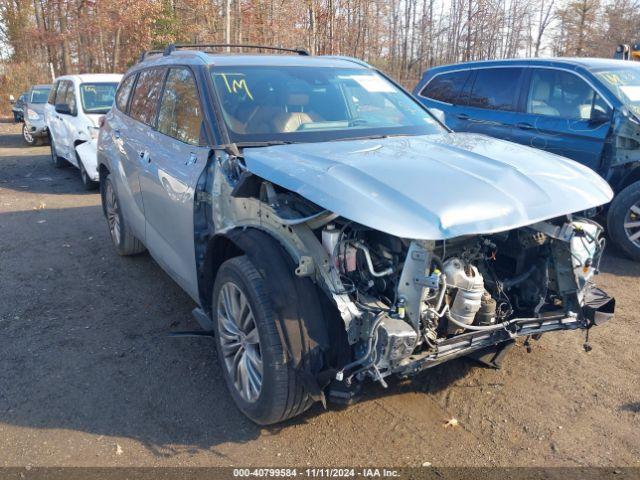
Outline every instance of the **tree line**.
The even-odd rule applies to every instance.
[[[612,57],[616,44],[640,41],[640,31],[640,0],[0,0],[0,86],[3,92],[13,93],[37,81],[49,81],[52,75],[86,72],[123,72],[136,61],[144,50],[159,48],[171,42],[196,43],[243,43],[306,48],[310,53],[354,56],[373,64],[409,86],[416,81],[425,69],[435,65],[473,60],[546,55]]]

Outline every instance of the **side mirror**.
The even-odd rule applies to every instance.
[[[58,113],[62,114],[71,115],[73,114],[68,104],[56,104],[55,107],[55,111]]]
[[[611,112],[605,112],[601,110],[594,108],[591,113],[590,117],[589,122],[596,125],[600,125],[609,122],[611,119]]]

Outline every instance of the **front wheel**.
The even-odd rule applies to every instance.
[[[613,242],[628,256],[634,260],[640,261],[640,182],[635,182],[624,189],[614,198],[609,209],[607,220],[608,233]]]
[[[31,146],[36,145],[36,139],[35,139],[26,123],[23,123],[22,131],[24,142]]]
[[[118,254],[124,256],[136,255],[143,252],[145,249],[144,245],[131,233],[122,213],[115,188],[110,174],[104,179],[104,188],[102,195],[103,209],[105,213],[112,242]]]
[[[81,180],[83,184],[85,190],[90,191],[96,190],[99,184],[91,179],[86,171],[82,162],[78,154],[76,152],[76,158],[78,166],[80,173]]]
[[[306,392],[287,358],[276,323],[276,315],[265,284],[265,280],[247,256],[239,256],[224,262],[217,273],[213,294],[212,306],[216,344],[219,359],[228,388],[237,407],[254,422],[263,425],[273,424],[298,415],[310,407],[313,402]]]

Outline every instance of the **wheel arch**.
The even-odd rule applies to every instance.
[[[202,307],[213,320],[211,309],[213,287],[218,269],[227,259],[246,254],[261,274],[270,269],[273,275],[273,267],[277,265],[280,274],[268,279],[277,308],[287,312],[294,297],[299,299],[299,313],[302,319],[300,329],[304,331],[304,336],[309,336],[322,350],[329,365],[337,365],[343,363],[350,354],[344,323],[336,306],[309,277],[298,277],[295,273],[296,262],[292,256],[278,239],[268,231],[254,227],[238,227],[222,234],[218,234],[209,239],[206,252],[200,268],[199,288]],[[286,282],[295,290],[295,294],[281,290]],[[284,336],[290,339],[291,333]],[[287,330],[292,327],[288,325]]]
[[[640,181],[640,163],[636,163],[630,171],[625,174],[614,190],[617,194],[632,184]]]

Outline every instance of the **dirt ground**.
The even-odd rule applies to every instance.
[[[345,409],[315,407],[304,416],[274,428],[261,428],[246,420],[235,408],[225,386],[210,338],[170,338],[168,332],[198,328],[190,315],[194,304],[148,255],[121,259],[111,246],[97,193],[83,192],[77,169],[55,169],[50,161],[48,146],[27,148],[22,142],[17,125],[0,124],[0,466],[368,466],[422,466],[426,461],[436,466],[640,466],[640,360],[638,353],[640,318],[640,267],[609,248],[598,283],[619,301],[615,321],[591,332],[592,352],[583,351],[583,332],[547,334],[528,354],[524,347],[513,348],[502,371],[483,368],[468,360],[457,360],[426,372],[411,381],[395,382],[386,390],[372,383],[360,403]],[[455,417],[459,427],[445,427],[445,421]]]

